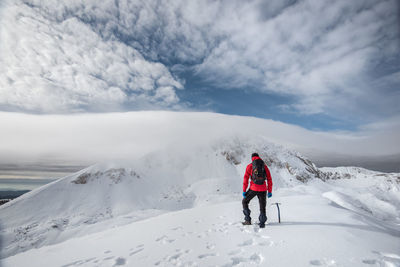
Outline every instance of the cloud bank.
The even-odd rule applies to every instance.
[[[282,113],[324,114],[345,120],[357,119],[363,123],[376,121],[399,114],[400,89],[399,16],[398,2],[391,0],[378,1],[368,0],[322,2],[309,0],[234,1],[110,1],[61,1],[17,0],[2,4],[0,56],[0,110],[54,113],[151,109],[184,109],[191,106],[179,99],[179,94],[191,80],[185,80],[184,73],[189,72],[215,90],[249,90],[288,97],[289,101],[279,107]]]
[[[397,164],[400,153],[400,141],[398,137],[400,130],[400,122],[394,129],[392,121],[386,124],[392,128],[387,129],[383,126],[372,125],[357,133],[331,133],[315,132],[299,127],[279,122],[251,117],[232,116],[213,113],[199,113],[152,111],[140,112],[62,115],[29,115],[25,114],[0,112],[0,124],[2,128],[0,132],[0,164],[14,164],[39,163],[46,165],[67,164],[83,166],[97,162],[118,159],[136,158],[155,151],[173,146],[180,146],[184,149],[189,148],[196,144],[200,146],[222,138],[231,138],[237,136],[245,136],[249,138],[258,138],[263,135],[270,141],[296,150],[308,156],[313,160],[322,162],[326,165],[338,161],[339,155],[342,163],[347,161],[360,164],[360,160],[353,160],[362,157],[369,157],[370,160],[397,155]]]

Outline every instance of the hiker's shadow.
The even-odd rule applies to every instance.
[[[273,226],[271,227],[278,226],[327,226],[340,227],[351,228],[365,231],[369,231],[383,233],[392,235],[396,236],[400,236],[400,231],[398,230],[389,228],[382,226],[382,228],[376,226],[366,225],[359,225],[342,223],[338,222],[339,223],[321,222],[280,222],[282,223],[274,222],[270,222],[269,224],[268,222],[268,227]]]

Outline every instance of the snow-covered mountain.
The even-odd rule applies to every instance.
[[[298,183],[292,175],[296,175],[301,180],[308,180],[312,174],[306,168],[310,168],[300,156],[294,153],[260,139],[256,142],[249,142],[240,137],[229,139],[220,139],[211,144],[188,147],[174,145],[164,150],[152,153],[136,161],[98,164],[66,177],[33,191],[15,200],[1,209],[4,238],[6,246],[3,251],[5,257],[31,248],[59,242],[73,235],[91,232],[90,225],[135,212],[138,219],[167,211],[189,208],[209,202],[221,201],[221,194],[229,200],[240,194],[244,168],[249,162],[251,153],[257,148],[270,166],[277,188]]]
[[[299,225],[308,225],[308,234],[302,233],[295,223],[287,223],[289,229],[308,243],[315,239],[323,242],[323,238],[317,237],[324,227],[329,231],[341,226],[340,236],[330,239],[339,246],[348,241],[347,234],[355,229],[366,232],[352,241],[366,243],[377,251],[385,249],[380,256],[382,260],[363,259],[364,263],[399,263],[398,255],[393,253],[399,249],[400,223],[400,187],[399,174],[383,174],[359,168],[318,168],[309,160],[295,152],[269,142],[263,137],[249,139],[243,136],[217,137],[211,142],[180,146],[178,142],[139,159],[97,164],[44,186],[0,207],[2,248],[1,255],[6,266],[23,266],[25,261],[32,259],[31,266],[43,266],[39,255],[51,253],[50,266],[71,265],[103,266],[122,265],[129,261],[131,266],[166,265],[188,265],[197,266],[226,264],[230,266],[238,264],[265,265],[265,255],[261,251],[267,248],[282,249],[284,241],[280,244],[269,239],[269,227],[262,231],[256,227],[246,228],[237,223],[242,219],[241,204],[242,178],[252,152],[257,151],[270,168],[274,183],[274,196],[271,200],[282,202],[285,222],[295,222],[300,220]],[[139,243],[128,252],[129,256],[100,261],[98,257],[99,250],[90,249],[93,242],[124,251],[128,248],[120,244],[124,237]],[[333,266],[335,261],[327,258],[319,259],[321,253],[298,265],[318,265]],[[147,251],[141,243],[153,242],[172,245],[164,251]],[[275,209],[269,207],[270,223],[276,221]],[[238,247],[231,246],[219,247],[231,239],[238,243]],[[187,263],[180,259],[195,250],[197,256],[189,256]],[[187,250],[172,246],[176,239],[181,246],[185,242]],[[200,244],[192,239],[198,236],[204,236],[204,242]],[[283,230],[279,230],[274,234],[283,238],[287,236]],[[252,201],[253,211],[257,215],[257,201]],[[294,249],[302,243],[290,244],[289,249]],[[371,252],[361,248],[357,255]],[[150,261],[153,256],[162,257],[159,261]],[[207,246],[210,251],[204,251],[197,246]],[[69,256],[58,258],[57,254],[65,253]],[[282,266],[277,259],[272,266]],[[379,234],[370,239],[370,232]],[[317,229],[312,229],[311,225],[318,225]],[[189,240],[181,239],[186,235]],[[139,254],[147,256],[138,258]],[[80,252],[72,256],[80,248]]]

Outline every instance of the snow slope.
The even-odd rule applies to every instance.
[[[383,173],[372,171],[357,167],[339,167],[335,168],[320,168],[326,177],[323,179],[337,190],[325,193],[324,196],[341,205],[343,205],[347,208],[357,212],[372,216],[393,225],[400,225],[400,186],[400,174],[396,173]]]
[[[279,189],[272,200],[282,202],[282,224],[277,223],[277,216],[275,206],[268,207],[269,223],[265,229],[260,229],[257,225],[241,226],[241,204],[239,200],[177,211],[110,229],[105,231],[78,238],[74,238],[58,244],[30,250],[2,260],[5,266],[26,266],[29,259],[29,266],[241,266],[400,266],[400,253],[399,231],[391,232],[360,215],[338,206],[320,195],[319,190],[311,190],[306,186],[297,186],[290,189]],[[251,207],[256,215],[257,208],[253,202]]]
[[[202,266],[216,265],[223,266],[241,265],[296,266],[337,266],[380,265],[395,266],[400,264],[400,225],[399,174],[383,174],[357,168],[345,169],[317,168],[314,164],[297,153],[270,143],[263,137],[248,138],[240,135],[217,137],[211,142],[181,145],[177,143],[136,160],[112,163],[100,163],[35,190],[5,205],[0,208],[2,249],[1,254],[4,266],[45,266],[110,266],[114,265],[145,266],[157,264],[161,266],[183,265]],[[278,201],[282,203],[283,224],[276,224],[276,208],[271,206],[268,211],[270,225],[265,229],[260,229],[256,226],[247,227],[241,226],[241,188],[244,170],[250,159],[250,154],[257,150],[270,167],[274,183],[274,196],[269,202]],[[256,199],[252,203],[253,219],[258,218]]]
[[[218,139],[211,143],[180,146],[176,144],[166,149],[149,154],[138,160],[114,163],[102,163],[90,167],[33,191],[0,208],[2,230],[1,235],[5,246],[2,251],[2,258],[31,248],[60,242],[72,237],[93,232],[92,225],[102,222],[103,229],[116,222],[106,222],[117,217],[120,225],[126,223],[121,217],[128,216],[140,219],[165,212],[233,199],[241,192],[242,177],[245,167],[249,162],[251,153],[257,146],[271,168],[275,184],[279,187],[300,183],[291,174],[295,174],[302,180],[308,180],[311,174],[306,170],[307,166],[297,154],[272,144],[261,138],[250,142],[243,137],[231,137]]]

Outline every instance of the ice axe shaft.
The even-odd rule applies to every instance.
[[[278,215],[278,219],[279,223],[281,223],[280,212],[280,207],[278,206],[282,203],[272,203],[273,206],[275,204],[277,207]]]

